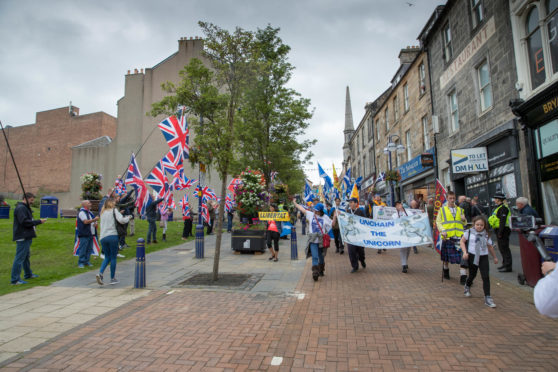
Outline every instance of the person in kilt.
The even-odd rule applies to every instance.
[[[443,279],[449,279],[449,264],[461,264],[460,271],[460,282],[464,285],[467,278],[466,262],[462,260],[462,253],[459,244],[464,231],[464,227],[467,223],[463,209],[456,205],[456,197],[454,192],[448,190],[447,195],[447,204],[441,207],[437,216],[436,223],[442,239],[441,256],[443,263]]]

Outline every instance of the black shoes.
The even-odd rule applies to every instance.
[[[502,269],[498,269],[499,272],[512,272],[512,268],[505,268],[503,267]]]
[[[443,278],[446,279],[450,279],[449,272],[449,268],[447,269],[444,268],[443,271]]]
[[[313,266],[312,267],[312,277],[314,281],[317,281],[319,276],[319,266],[317,265]]]
[[[460,283],[461,285],[465,285],[466,284],[467,276],[468,275],[461,275],[460,278]]]
[[[381,254],[382,253],[381,249],[378,249],[377,254]]]
[[[362,268],[366,268],[366,264],[364,260],[362,261],[361,262]]]
[[[407,265],[403,265],[402,267],[402,271],[403,273],[407,273],[408,271],[408,267]]]
[[[354,267],[351,271],[351,273],[355,273],[359,270],[358,269],[354,269]]]

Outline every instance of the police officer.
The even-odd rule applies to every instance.
[[[494,230],[497,236],[497,242],[498,248],[502,256],[502,266],[497,269],[501,272],[512,272],[512,257],[509,245],[510,231],[510,210],[504,202],[506,200],[506,196],[501,192],[497,192],[493,197],[494,201],[497,206],[493,213],[489,218],[489,224]]]

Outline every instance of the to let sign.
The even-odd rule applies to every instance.
[[[488,159],[486,147],[476,147],[478,148],[473,148],[454,150],[451,151],[452,172],[455,174],[460,173],[471,173],[484,172],[488,171]]]

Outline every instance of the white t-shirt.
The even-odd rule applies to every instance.
[[[554,318],[558,318],[558,268],[557,268],[545,277],[539,280],[534,289],[534,302],[537,309],[541,314]]]
[[[114,216],[122,224],[128,223],[132,216],[123,216],[118,210],[112,209],[106,209],[102,214],[100,220],[100,240],[107,236],[118,235],[115,222]]]
[[[83,210],[79,212],[78,216],[82,222],[91,219]],[[95,228],[96,224],[94,223],[90,223],[92,224],[89,224],[91,230],[91,234],[94,235],[95,235]]]
[[[307,221],[309,225],[309,233],[320,233],[320,227],[318,227],[316,219],[319,221],[322,230],[325,235],[331,230],[332,225],[332,221],[327,215],[319,216],[310,211],[306,211],[305,213]],[[316,218],[313,217],[316,216]]]
[[[468,246],[468,253],[471,254],[476,254],[476,237],[477,233],[475,229],[473,228],[465,231],[463,235],[463,237],[466,241],[470,239]],[[485,245],[480,247],[480,255],[487,255],[489,254],[487,245]],[[489,236],[484,232],[485,236],[487,239],[487,244],[493,245],[493,243]]]

